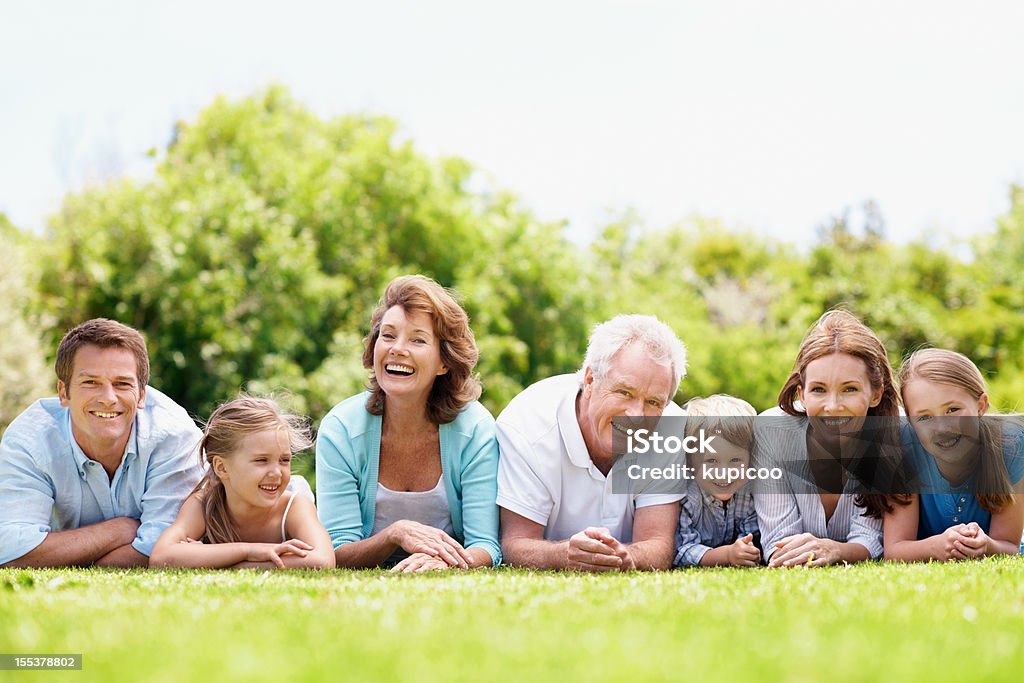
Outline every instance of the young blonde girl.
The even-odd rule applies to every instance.
[[[159,537],[150,559],[150,566],[225,568],[330,568],[336,565],[329,536],[319,521],[311,497],[289,489],[292,454],[311,447],[309,431],[303,419],[283,413],[273,400],[243,396],[218,407],[211,416],[200,444],[200,455],[207,467],[205,476],[183,504],[176,521]]]
[[[958,560],[1019,552],[1024,516],[1024,460],[1024,430],[1018,417],[985,417],[989,406],[984,380],[978,368],[966,356],[950,350],[924,349],[913,353],[902,365],[899,376],[902,398],[912,428],[904,431],[904,448],[921,486],[919,494],[895,496],[884,522],[885,558],[905,561]]]

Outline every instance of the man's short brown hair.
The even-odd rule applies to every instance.
[[[88,345],[93,345],[101,348],[120,347],[129,351],[135,356],[139,389],[144,388],[148,384],[150,375],[150,366],[145,340],[137,330],[119,322],[103,318],[95,318],[82,323],[66,333],[59,345],[55,365],[55,372],[60,381],[69,386],[72,378],[74,358],[79,348]]]

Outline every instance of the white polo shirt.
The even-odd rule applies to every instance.
[[[562,541],[590,526],[607,527],[614,537],[624,543],[632,542],[633,519],[636,508],[680,501],[682,494],[646,494],[612,493],[612,477],[606,477],[592,462],[576,417],[576,399],[580,385],[575,374],[566,374],[542,380],[530,386],[513,399],[497,418],[496,430],[500,451],[497,505],[545,527],[544,540]],[[663,415],[683,415],[682,409],[670,402]]]

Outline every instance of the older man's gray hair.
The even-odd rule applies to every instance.
[[[673,393],[686,373],[686,348],[670,327],[653,315],[621,314],[596,326],[590,337],[584,362],[577,375],[581,388],[584,382],[585,370],[589,367],[596,381],[602,378],[612,358],[622,349],[632,343],[641,343],[653,362],[670,364],[673,376]]]

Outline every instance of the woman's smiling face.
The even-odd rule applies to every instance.
[[[835,353],[812,360],[807,364],[802,385],[798,387],[797,396],[809,418],[818,418],[818,425],[833,430],[846,432],[858,430],[869,410],[881,401],[882,388],[872,387],[867,367],[863,361],[852,355],[844,353]]]
[[[407,312],[400,306],[396,305],[387,310],[381,319],[380,332],[374,347],[374,371],[378,384],[389,397],[416,397],[426,402],[436,377],[448,371],[441,361],[440,342],[434,334],[433,322],[429,314],[418,312]]]

